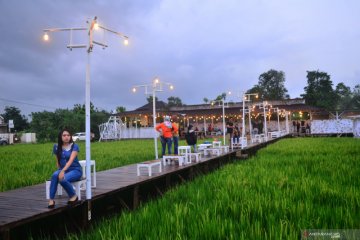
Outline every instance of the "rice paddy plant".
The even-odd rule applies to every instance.
[[[208,175],[202,176],[189,183],[181,185],[167,192],[162,198],[149,202],[133,212],[129,212],[110,218],[105,219],[94,227],[92,231],[74,235],[70,235],[68,239],[300,239],[302,229],[357,229],[360,225],[360,177],[360,141],[356,139],[344,138],[304,138],[282,140],[259,151],[257,155],[249,160],[227,165],[221,169]]]

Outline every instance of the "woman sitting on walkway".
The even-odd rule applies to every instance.
[[[58,144],[55,144],[53,148],[53,152],[56,156],[56,162],[58,170],[54,172],[51,178],[50,191],[50,198],[48,208],[55,208],[55,203],[54,199],[57,191],[58,183],[64,188],[67,193],[69,197],[68,205],[74,203],[79,199],[75,192],[71,183],[72,182],[80,180],[82,176],[82,169],[77,157],[79,150],[78,145],[73,142],[72,137],[69,130],[63,129],[58,136]]]

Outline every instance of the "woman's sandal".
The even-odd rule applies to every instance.
[[[73,200],[70,200],[66,203],[70,205],[76,203],[78,200],[78,196],[75,196],[77,197]]]
[[[48,207],[49,209],[53,209],[55,206],[55,201],[53,201],[53,204],[49,204]]]

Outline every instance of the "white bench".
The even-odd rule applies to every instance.
[[[92,181],[91,186],[92,188],[96,188],[96,164],[95,160],[90,160],[90,167],[92,174]],[[84,179],[86,176],[86,160],[80,160],[79,162],[82,168],[83,175],[82,176]]]
[[[252,143],[259,143],[263,142],[263,139],[261,135],[259,134],[255,134],[253,138],[252,139]]]
[[[223,151],[219,148],[208,148],[204,149],[204,155],[206,156],[210,154],[210,151],[212,155],[216,154],[216,156],[220,156],[221,155],[221,151]]]
[[[195,158],[195,162],[200,162],[202,153],[201,152],[198,152],[194,153],[189,153],[188,157],[189,157],[190,162],[191,162],[193,155]]]
[[[221,149],[223,154],[230,152],[229,151],[229,146],[224,146],[226,145],[223,146],[217,147]]]
[[[281,136],[281,132],[279,131],[274,131],[272,132],[268,132],[269,138],[277,138]]]
[[[140,176],[140,168],[147,168],[148,174],[150,176],[152,176],[152,167],[154,166],[158,166],[159,168],[159,172],[162,172],[161,161],[159,160],[150,160],[152,161],[148,161],[140,163],[137,164],[137,176]]]
[[[167,160],[169,160],[169,166],[171,161],[172,160],[178,160],[179,164],[179,166],[181,166],[185,164],[185,156],[179,155],[164,155],[163,158],[163,164],[164,166],[168,165],[166,163]]]
[[[81,178],[79,181],[71,182],[75,190],[76,195],[77,195],[79,200],[81,200],[81,190],[83,186],[83,189],[86,184],[86,178]],[[52,181],[48,180],[46,182],[46,199],[50,199],[50,186],[51,182]],[[58,195],[62,195],[62,187],[59,183],[58,185],[57,192]]]

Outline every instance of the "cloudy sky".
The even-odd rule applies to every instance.
[[[159,99],[165,100],[170,96],[180,97],[185,104],[201,103],[204,97],[211,99],[223,92],[230,90],[237,92],[246,90],[257,84],[259,75],[271,69],[284,71],[286,78],[285,85],[292,98],[299,97],[306,85],[306,70],[319,70],[329,73],[334,84],[341,82],[352,88],[360,82],[360,1],[355,0],[138,0],[106,1],[34,0],[0,0],[0,113],[4,112],[4,106],[17,106],[25,115],[40,111],[52,111],[58,108],[72,108],[74,104],[83,104],[85,100],[85,75],[87,56],[85,49],[76,49],[69,51],[66,47],[69,43],[70,37],[68,32],[51,33],[49,42],[43,42],[42,37],[44,28],[59,27],[86,27],[86,19],[97,16],[100,24],[112,29],[122,32],[130,37],[130,44],[124,47],[119,38],[112,34],[97,33],[97,41],[105,41],[109,46],[106,50],[96,45],[91,56],[91,100],[98,108],[110,111],[119,106],[125,106],[129,111],[146,103],[146,97],[143,90],[134,95],[131,91],[133,85],[150,83],[156,75],[163,81],[173,83],[176,89],[171,92],[167,90],[158,94]],[[85,44],[87,40],[86,32],[78,32],[73,35],[73,44]]]

